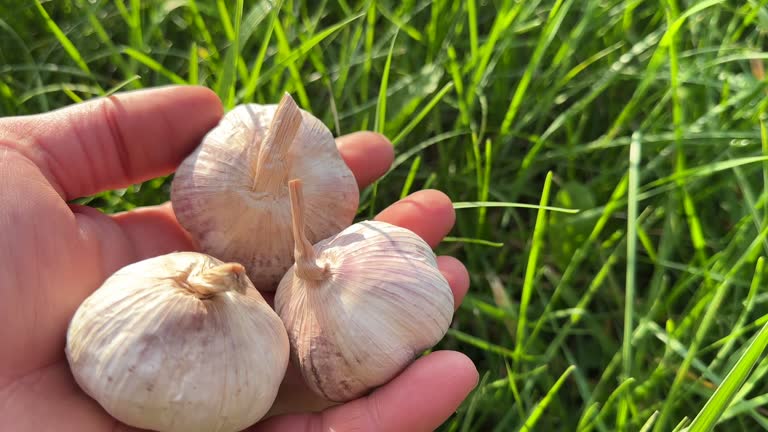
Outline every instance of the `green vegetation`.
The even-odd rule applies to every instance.
[[[229,107],[242,102],[275,102],[284,90],[292,93],[303,108],[314,111],[337,135],[367,128],[384,132],[396,145],[397,165],[376,185],[364,191],[360,218],[367,217],[410,191],[426,188],[442,189],[457,202],[457,226],[438,252],[458,256],[470,269],[473,284],[451,330],[439,347],[467,352],[481,370],[481,384],[441,431],[575,430],[586,431],[641,430],[751,430],[768,429],[768,359],[762,354],[768,341],[768,299],[763,289],[768,251],[768,83],[764,75],[768,1],[682,0],[498,0],[312,1],[214,1],[66,0],[45,2],[0,0],[0,111],[4,116],[41,112],[111,92],[174,83],[200,83],[215,89]],[[109,212],[166,201],[170,179],[159,179],[125,190],[109,192],[84,200]]]

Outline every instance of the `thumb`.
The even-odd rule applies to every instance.
[[[173,86],[128,92],[92,100],[44,114],[0,119],[0,129],[14,147],[37,165],[50,183],[66,201],[105,190],[124,187],[170,173],[199,143],[205,133],[217,124],[223,113],[222,105],[216,94],[205,87],[189,86]]]

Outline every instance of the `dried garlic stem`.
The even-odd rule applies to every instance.
[[[295,245],[294,256],[296,263],[296,276],[302,279],[311,280],[322,280],[326,278],[327,274],[327,268],[322,268],[316,264],[316,256],[312,245],[307,238],[305,234],[304,211],[304,205],[302,191],[302,183],[300,179],[289,180],[289,192],[291,203],[292,228]]]
[[[246,285],[243,280],[245,269],[241,264],[235,263],[226,263],[203,270],[198,274],[190,276],[186,281],[186,286],[199,298],[209,298],[217,294],[229,291],[236,291],[244,294]]]
[[[281,186],[285,184],[287,171],[286,155],[298,132],[302,121],[302,113],[290,95],[286,93],[279,103],[268,132],[262,143],[255,165],[255,174],[252,190],[260,189],[270,193],[276,193]]]

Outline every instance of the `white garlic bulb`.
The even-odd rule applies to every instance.
[[[441,340],[450,325],[454,310],[454,300],[450,286],[437,267],[436,257],[427,243],[411,231],[384,222],[368,221],[357,223],[339,233],[312,246],[303,233],[304,220],[300,180],[290,182],[296,262],[281,281],[276,292],[275,309],[285,324],[291,344],[291,353],[309,388],[317,394],[331,401],[342,402],[364,395],[370,390],[387,382],[398,374],[421,353]]]
[[[286,271],[293,263],[290,212],[287,184],[289,179],[299,176],[307,181],[306,194],[308,219],[307,234],[311,241],[317,241],[337,233],[351,224],[357,211],[359,196],[356,180],[342,158],[330,131],[321,121],[297,106],[287,93],[278,105],[247,104],[238,106],[226,114],[219,124],[208,133],[195,151],[186,158],[176,171],[172,185],[171,198],[177,219],[199,244],[201,251],[226,261],[240,262],[246,267],[248,275],[259,290],[273,291]]]
[[[274,401],[288,365],[289,349],[287,334],[281,321],[248,279],[242,266],[235,263],[226,263],[201,253],[178,252],[144,260],[124,267],[111,276],[81,304],[72,319],[67,334],[66,354],[76,383],[111,415],[120,421],[131,426],[159,431],[218,432],[239,431],[253,424],[266,414]]]

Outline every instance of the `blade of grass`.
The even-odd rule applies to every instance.
[[[690,420],[686,415],[676,426],[672,431],[673,432],[682,432],[687,427],[690,422]]]
[[[9,34],[13,38],[17,48],[19,48],[30,64],[35,64],[37,63],[30,51],[29,48],[25,42],[11,26],[4,20],[0,17],[0,28]],[[34,71],[34,75],[37,88],[42,88],[43,84],[40,72],[37,68]],[[48,99],[44,98],[39,98],[40,108],[43,111],[48,111],[49,109]],[[5,84],[4,82],[0,82],[0,83]],[[10,90],[7,86],[5,87]]]
[[[189,58],[188,63],[189,66],[188,71],[188,80],[189,84],[194,85],[199,84],[199,75],[198,52],[198,47],[197,43],[193,42],[190,46]]]
[[[399,29],[394,32],[387,56],[381,80],[377,102],[376,112],[373,130],[381,134],[385,134],[384,130],[386,126],[387,89],[391,67],[393,53]],[[379,182],[377,181],[371,186],[372,194],[368,203],[369,209],[369,218],[373,218],[376,211],[376,201],[378,194],[378,188]]]
[[[633,356],[631,338],[634,327],[634,313],[637,258],[637,231],[636,227],[638,215],[638,203],[637,196],[639,181],[639,166],[642,152],[641,147],[641,137],[639,133],[635,133],[630,147],[629,164],[628,208],[627,221],[627,257],[625,303],[623,330],[623,341],[622,350],[623,368],[622,373],[625,380],[633,377],[633,367],[632,362]],[[627,392],[619,405],[617,423],[619,429],[623,430],[626,426],[627,417],[633,402],[631,392]]]
[[[240,29],[243,13],[243,0],[237,0],[235,8],[235,18],[232,42],[226,53],[223,65],[223,71],[219,74],[219,79],[215,86],[216,92],[221,99],[225,110],[230,110],[236,103],[235,94],[235,90],[237,79],[237,68],[240,57]],[[222,20],[229,21],[229,15],[222,16]]]
[[[193,22],[206,44],[206,48],[214,60],[218,60],[219,54],[217,47],[207,26],[204,19],[199,10],[196,0],[187,0],[187,6],[192,15]]]
[[[466,134],[469,132],[458,130],[460,131],[451,131],[437,135],[410,148],[397,156],[387,172],[379,178],[380,182],[387,178],[390,174],[397,170],[400,166],[425,149],[452,139]],[[360,201],[362,202],[368,200],[372,193],[372,188],[367,188],[361,192]],[[428,188],[430,184],[429,178],[423,185],[424,189]],[[459,203],[470,205],[463,208],[472,208],[473,203]],[[496,204],[507,204],[505,203],[491,203],[493,207]],[[502,207],[507,205],[498,205]],[[537,206],[532,207],[537,208]]]
[[[40,2],[40,0],[34,0],[34,3],[38,11],[45,22],[48,28],[62,46],[71,59],[87,74],[91,76],[91,71],[84,59],[79,51],[71,41],[62,31],[58,25],[54,22]],[[100,88],[97,83],[95,86]]]
[[[467,105],[463,79],[458,62],[456,50],[452,45],[449,45],[447,51],[449,61],[448,68],[451,78],[456,90],[458,100],[457,102],[460,113],[461,124],[465,126],[470,126],[471,124],[469,109]],[[470,2],[475,0],[469,0]]]
[[[186,85],[187,81],[180,76],[168,69],[158,62],[145,54],[138,51],[130,47],[123,48],[123,52],[146,66],[152,70],[161,74],[166,77],[175,84]]]
[[[365,61],[363,65],[363,70],[360,85],[360,100],[367,101],[369,97],[369,88],[370,76],[372,68],[373,54],[373,45],[375,32],[376,12],[376,0],[371,0],[365,13],[366,17],[365,52]],[[366,129],[368,120],[366,116],[360,129]]]
[[[650,432],[654,423],[658,417],[660,412],[656,410],[649,418],[644,424],[640,430],[640,432]]]
[[[695,332],[693,341],[690,345],[688,353],[678,369],[664,405],[659,421],[656,425],[656,429],[663,430],[665,425],[673,411],[672,407],[676,400],[691,363],[698,353],[698,349],[703,339],[707,334],[717,315],[724,298],[728,294],[732,279],[742,266],[753,259],[755,254],[759,252],[763,242],[768,236],[768,227],[754,238],[746,251],[728,271],[726,279],[717,286],[711,300],[706,304],[707,308],[698,328]]]
[[[137,50],[142,50],[144,46],[141,29],[141,4],[140,0],[130,0],[130,11],[123,0],[115,0],[115,4],[123,19],[129,28],[129,35],[130,45]]]
[[[538,268],[538,261],[546,228],[546,218],[547,210],[543,208],[549,201],[552,178],[553,175],[551,171],[546,176],[540,202],[541,207],[538,212],[535,225],[525,272],[520,304],[519,315],[515,343],[514,354],[515,352],[514,370],[519,372],[519,363],[517,359],[523,357],[526,332],[528,307],[533,293],[533,288],[534,278]]]
[[[440,90],[418,114],[408,123],[392,141],[392,145],[396,147],[404,138],[416,128],[419,124],[432,110],[454,86],[453,83],[448,83]]]
[[[468,134],[470,132],[458,130],[460,131],[452,131],[440,134],[430,138],[404,151],[396,157],[390,169],[385,176],[395,170],[401,165],[410,159],[410,158],[428,148],[437,144]]]
[[[603,209],[589,236],[574,253],[563,274],[556,286],[541,316],[537,321],[531,334],[531,338],[536,338],[546,322],[545,318],[552,309],[564,290],[566,289],[571,280],[592,251],[592,248],[603,231],[609,220],[622,204],[622,199],[627,192],[628,184],[628,175],[624,175],[615,187],[609,200]]]
[[[123,0],[116,0],[115,4],[123,21],[128,27],[128,45],[139,52],[144,52],[144,45],[141,37],[140,20],[140,15],[139,18],[138,24],[136,14],[140,12],[140,3],[138,11],[134,11],[135,4],[134,0],[131,0],[131,6],[130,11]],[[137,71],[136,58],[131,58],[123,71],[124,75],[135,75]]]
[[[492,247],[503,247],[505,243],[491,241],[482,239],[462,237],[454,237],[448,236],[443,238],[442,242],[455,242],[464,243],[475,244]]]
[[[401,191],[400,195],[400,199],[404,199],[409,194],[415,178],[418,172],[421,162],[421,156],[417,156],[414,160],[412,164]]]
[[[249,40],[258,28],[261,23],[270,13],[274,6],[271,0],[261,0],[252,7],[241,19],[237,20],[237,35],[240,38],[237,40],[238,50],[237,58],[235,59],[237,74],[242,81],[248,82],[251,76],[249,72],[242,54]],[[268,28],[267,40],[271,38],[273,27]],[[234,34],[230,41],[234,42],[236,38]],[[237,9],[236,11],[244,12],[244,10]],[[229,21],[229,17],[227,13],[227,21]],[[272,22],[270,26],[275,25]],[[279,0],[278,4],[282,4]],[[233,34],[235,30],[233,27]]]
[[[470,431],[471,424],[478,406],[478,401],[480,400],[480,396],[487,384],[486,384],[491,374],[486,373],[482,378],[477,388],[469,398],[467,412],[463,422],[461,431],[466,432]]]
[[[341,45],[339,56],[338,73],[338,77],[334,80],[335,88],[333,93],[335,98],[341,99],[343,95],[349,95],[350,91],[349,87],[346,85],[350,77],[350,74],[357,70],[351,64],[354,53],[356,53],[364,32],[364,23],[360,23],[353,31],[350,41]]]
[[[629,393],[632,386],[636,380],[633,378],[629,378],[622,381],[607,398],[600,411],[593,421],[589,423],[587,427],[585,427],[584,431],[590,431],[598,424],[602,423],[604,419],[608,417],[614,404],[619,403],[620,405],[622,399],[626,397],[626,393]]]
[[[570,365],[563,373],[549,390],[542,400],[536,405],[530,413],[529,416],[519,430],[522,432],[528,432],[533,431],[538,421],[557,393],[570,375],[576,367],[574,365]]]
[[[132,45],[137,48],[142,49],[145,47],[142,31],[141,11],[142,9],[141,4],[141,0],[130,0],[131,8],[131,31]]]
[[[378,97],[374,125],[374,131],[384,134],[386,125],[387,91],[389,78],[396,39],[397,39],[398,31],[396,31],[392,39],[382,74]]]
[[[739,390],[735,398],[737,401],[741,401],[747,398],[747,397],[756,386],[762,385],[762,379],[768,372],[768,357],[763,356],[758,365],[754,369],[752,373],[746,380]]]
[[[538,68],[546,50],[554,39],[574,0],[556,0],[550,9],[546,24],[542,32],[531,59],[528,63],[514,94],[501,125],[500,132],[501,135],[507,135],[511,128],[512,124],[516,117],[534,74]]]
[[[488,200],[490,192],[491,172],[493,161],[493,147],[491,139],[486,139],[485,144],[483,162],[483,167],[482,171],[479,171],[479,181],[478,185],[479,193],[479,201],[484,202]],[[478,214],[478,222],[476,231],[478,236],[485,236],[487,211],[487,207],[480,207]]]
[[[511,392],[513,396],[515,402],[514,404],[517,408],[517,414],[521,419],[526,417],[526,415],[523,401],[518,384],[517,383],[518,376],[515,375],[510,366],[508,361],[506,359],[504,362],[505,370],[507,374],[507,385]],[[510,415],[514,412],[510,410]],[[500,430],[506,430],[506,426],[505,428]],[[498,426],[497,429],[501,429]]]
[[[689,428],[689,432],[707,432],[713,430],[718,421],[732,401],[737,392],[757,363],[768,345],[768,325],[763,326],[721,384],[694,419]]]
[[[501,346],[489,342],[481,338],[473,336],[461,331],[453,329],[449,329],[447,334],[458,340],[483,350],[509,358],[514,359],[518,357],[513,351]]]
[[[130,85],[132,83],[140,80],[142,78],[138,75],[134,75],[136,76],[131,77],[116,84],[110,88],[105,92],[103,96],[106,97],[116,93]]]
[[[280,20],[276,20],[273,29],[275,37],[278,47],[278,51],[292,78],[291,83],[303,108],[311,112],[312,110],[310,99],[306,90],[302,76],[299,71],[299,67],[295,62],[305,53],[300,53],[294,56],[294,51],[291,47],[282,24]]]
[[[282,59],[279,63],[271,67],[265,73],[261,74],[252,73],[250,82],[243,91],[243,95],[240,99],[245,99],[245,95],[253,95],[258,87],[279,71],[284,69],[286,64],[303,55],[327,38],[341,29],[345,26],[364,15],[360,14],[348,18],[343,21],[329,27],[301,44],[293,50],[289,50],[290,54],[287,58]],[[265,40],[262,46],[266,53],[268,46]],[[278,21],[276,18],[271,21],[277,26]]]
[[[94,6],[89,2],[85,2],[82,0],[78,0],[78,6],[85,9],[88,20],[89,23],[96,34],[100,42],[104,44],[113,53],[109,56],[112,60],[125,75],[129,75],[131,74],[128,66],[119,54],[119,50],[114,44],[111,38],[94,12]]]
[[[380,3],[377,3],[377,9],[383,17],[384,17],[394,24],[398,29],[398,31],[403,31],[408,35],[414,40],[419,42],[423,41],[424,38],[421,33],[414,27],[401,19],[390,11],[386,9],[387,8]]]
[[[731,404],[719,419],[719,422],[731,419],[739,415],[743,415],[765,406],[768,402],[768,394],[762,394],[764,395],[757,396],[751,399],[739,402],[735,401]]]
[[[66,90],[73,92],[78,92],[82,94],[87,94],[95,96],[103,94],[103,89],[95,86],[82,84],[62,83],[53,84],[42,86],[21,94],[18,100],[18,104],[23,104],[35,97],[49,93],[53,93],[59,91],[66,92]]]
[[[749,314],[753,309],[755,302],[755,297],[759,289],[763,286],[762,281],[764,269],[764,258],[760,257],[757,262],[752,281],[747,298],[745,306],[735,323],[730,333],[731,337],[721,348],[713,360],[708,367],[712,370],[718,369],[721,363],[725,361],[730,354],[733,347],[737,340],[736,335],[740,334]]]
[[[78,103],[82,102],[84,100],[81,98],[75,93],[70,89],[66,87],[65,86],[62,90],[73,102]]]
[[[518,2],[514,8],[503,8],[497,13],[486,41],[478,51],[480,58],[474,57],[464,66],[475,71],[466,92],[467,104],[470,108],[474,106],[476,93],[484,76],[488,71],[488,65],[495,50],[497,43],[501,37],[511,26],[513,22],[525,5],[525,2]]]
[[[220,19],[224,32],[224,33],[228,40],[233,41],[235,40],[236,31],[233,27],[229,13],[227,7],[226,2],[222,0],[217,0],[216,4]]]
[[[585,315],[590,320],[589,316],[590,309],[587,308],[598,288],[605,284],[612,266],[617,260],[620,248],[617,246],[597,275],[589,285],[587,292],[574,308],[575,313],[571,314],[569,319],[565,324],[550,341],[544,354],[542,361],[547,364],[554,360],[569,336],[573,333],[573,327],[584,319]],[[585,412],[579,420],[579,431],[593,420],[593,416],[587,416]],[[592,395],[587,397],[587,407],[594,403],[595,394],[592,391]],[[603,425],[602,416],[595,425],[601,430],[608,430]],[[555,321],[554,317],[546,317],[551,320]],[[608,413],[603,412],[603,417]]]
[[[475,0],[467,0],[464,4],[466,8],[469,31],[470,58],[477,58],[478,48],[478,28],[477,21],[478,23],[477,9]]]
[[[453,205],[454,209],[467,209],[483,207],[522,208],[535,209],[574,214],[580,211],[577,209],[572,209],[543,205],[537,205],[521,203],[493,202],[454,202]]]
[[[583,432],[588,431],[587,427],[592,427],[588,425],[593,422],[597,414],[599,413],[600,405],[597,401],[591,404],[583,411],[582,416],[576,426],[576,432]]]
[[[763,156],[768,156],[768,128],[766,125],[766,119],[764,114],[761,114],[761,117],[759,121],[760,125],[761,147],[762,152]],[[768,195],[768,161],[767,159],[763,166],[763,190],[764,195]],[[764,208],[763,217],[764,220],[768,221],[768,206]]]
[[[252,102],[261,76],[261,70],[263,66],[274,29],[275,23],[279,16],[279,13],[282,8],[283,0],[278,0],[271,10],[271,17],[257,55],[252,64],[250,74],[241,96],[241,100],[247,103]]]

